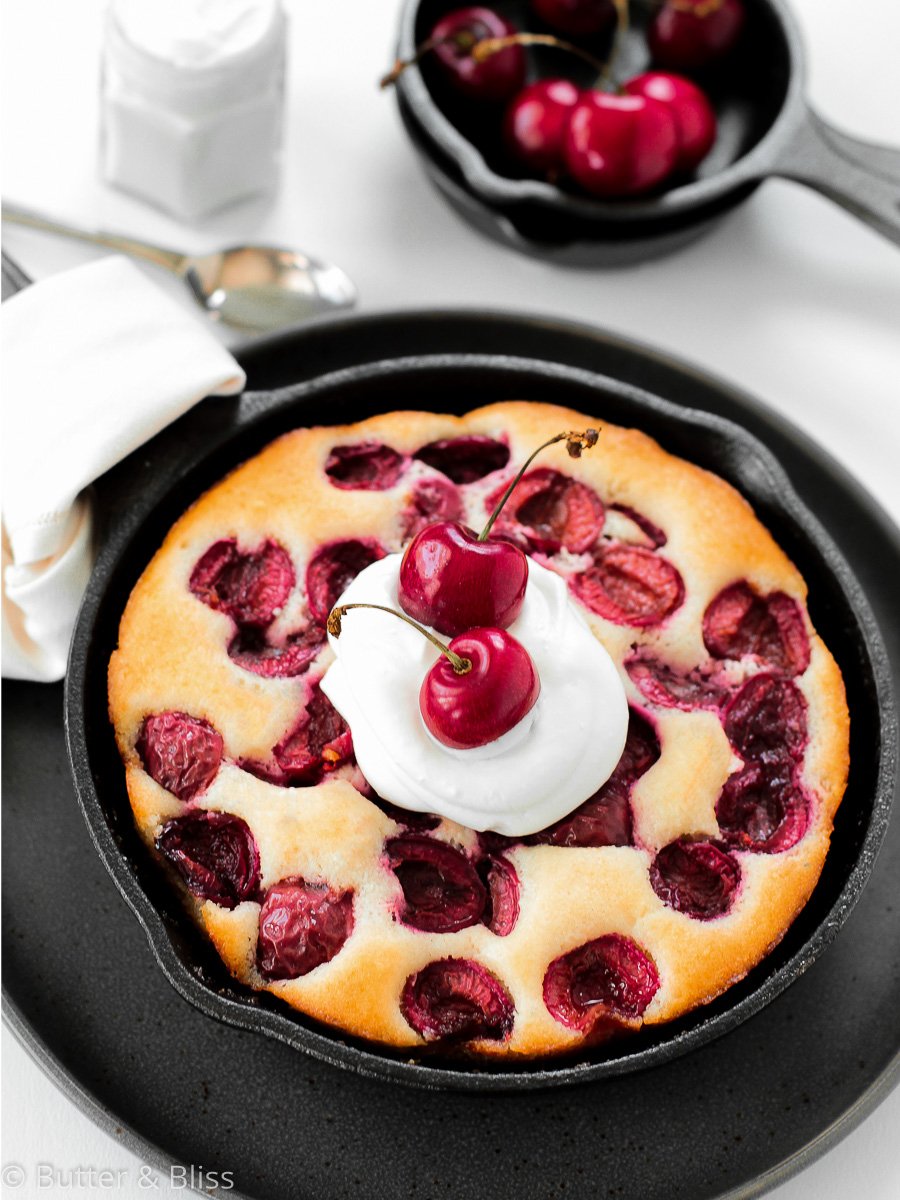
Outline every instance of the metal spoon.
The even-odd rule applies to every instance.
[[[215,318],[240,328],[258,331],[273,330],[337,308],[351,307],[356,301],[356,289],[342,269],[297,252],[258,246],[238,247],[207,255],[192,256],[116,235],[81,230],[6,203],[2,210],[2,220],[111,248],[171,270],[187,283],[198,302]]]

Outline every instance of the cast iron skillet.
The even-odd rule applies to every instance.
[[[426,144],[453,164],[472,195],[516,221],[525,216],[544,218],[550,240],[585,236],[628,244],[633,262],[657,252],[652,240],[682,227],[704,226],[751,194],[767,176],[794,179],[821,192],[900,245],[900,151],[855,139],[830,126],[805,102],[805,56],[798,29],[784,0],[747,0],[748,19],[739,44],[724,63],[698,77],[714,101],[720,126],[717,142],[695,179],[653,197],[601,202],[540,180],[522,178],[503,150],[499,116],[465,102],[448,89],[426,54],[420,66],[403,71],[397,86],[407,125],[413,124]],[[409,58],[440,16],[457,5],[449,0],[406,0],[399,25],[398,58]],[[632,25],[617,63],[617,73],[626,78],[649,65],[643,31],[648,7],[635,3],[630,5]],[[528,50],[540,76],[563,73],[588,86],[592,72],[570,56],[541,48]],[[521,29],[543,31],[526,0],[501,0],[496,6]]]
[[[145,930],[159,964],[177,990],[209,1016],[271,1036],[322,1059],[364,1074],[422,1087],[492,1091],[540,1088],[598,1079],[661,1064],[728,1032],[779,994],[807,968],[834,937],[854,905],[870,873],[887,826],[895,773],[895,719],[887,654],[867,601],[844,558],[798,497],[771,453],[750,434],[725,419],[674,405],[636,387],[574,367],[509,356],[457,353],[396,358],[330,373],[278,392],[247,394],[238,401],[208,400],[193,416],[203,422],[202,438],[186,446],[174,427],[126,461],[113,476],[114,523],[107,529],[74,635],[66,681],[65,710],[68,748],[80,802],[99,855]],[[107,716],[106,675],[121,613],[131,588],[174,520],[206,488],[281,432],[302,424],[351,422],[378,411],[407,407],[459,412],[484,403],[521,396],[573,406],[613,422],[639,425],[670,449],[722,474],[743,492],[806,577],[811,589],[811,616],[843,668],[853,720],[849,787],[837,819],[832,849],[812,899],[777,949],[750,975],[713,1004],[659,1031],[646,1030],[603,1051],[533,1067],[478,1069],[433,1056],[413,1061],[345,1038],[234,982],[186,913],[134,830],[121,766]],[[222,432],[222,403],[230,406],[227,432]]]
[[[655,226],[653,236],[624,234],[609,240],[596,239],[590,222],[573,218],[559,218],[535,206],[523,205],[502,209],[488,204],[468,188],[455,163],[429,142],[401,99],[398,106],[403,123],[429,178],[451,206],[475,229],[489,238],[529,256],[568,267],[586,268],[623,266],[671,253],[702,237],[720,220],[721,216],[708,216],[702,221]]]

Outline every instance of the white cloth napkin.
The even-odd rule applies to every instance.
[[[2,605],[2,675],[41,681],[58,680],[64,675],[70,637],[93,560],[91,504],[85,489],[99,476],[207,395],[232,395],[242,391],[246,376],[233,357],[201,322],[164,293],[128,260],[115,256],[80,267],[31,286],[6,301],[0,309],[3,360]]]

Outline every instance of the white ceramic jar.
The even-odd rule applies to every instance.
[[[283,127],[286,19],[280,0],[112,0],[107,11],[102,76],[101,166],[104,180],[157,205],[180,219],[194,220],[245,197],[273,190],[278,181]]]

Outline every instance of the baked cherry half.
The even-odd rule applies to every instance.
[[[684,585],[679,572],[666,558],[644,547],[618,543],[597,547],[592,567],[572,578],[569,585],[577,599],[598,615],[615,623],[643,627],[660,623],[680,606],[684,597]]]
[[[325,642],[325,631],[320,625],[310,625],[304,629],[296,631],[277,644],[268,642],[265,632],[248,627],[241,630],[228,646],[228,656],[241,668],[265,678],[294,678],[306,672],[320,652]]]
[[[184,713],[169,711],[148,716],[143,724],[135,747],[146,771],[154,781],[181,800],[190,801],[209,787],[218,772],[224,752],[224,743],[221,734],[207,721]]]
[[[518,921],[520,884],[517,872],[509,860],[499,855],[490,854],[481,860],[477,869],[487,889],[487,901],[483,918],[484,923],[497,937],[509,936]]]
[[[492,628],[474,630],[453,639],[447,647],[426,629],[405,615],[382,605],[351,603],[334,609],[328,618],[328,631],[333,637],[340,638],[344,616],[354,609],[372,609],[395,617],[414,627],[440,651],[441,656],[425,675],[419,694],[419,708],[425,726],[436,740],[452,749],[472,749],[497,740],[520,722],[534,706],[540,693],[540,683],[534,664],[524,646],[504,630]]]
[[[587,1033],[606,1018],[634,1020],[640,1017],[652,1000],[660,985],[659,975],[652,959],[635,941],[621,934],[611,933],[592,940],[553,960],[546,971],[543,984],[544,1001],[552,1016],[563,1025]]]
[[[388,861],[402,888],[404,902],[397,915],[403,923],[416,929],[432,933],[449,933],[477,924],[481,921],[487,898],[486,889],[474,866],[464,853],[443,841],[427,836],[411,834],[387,840],[385,847]]]
[[[650,868],[650,881],[655,893],[666,905],[690,917],[701,920],[709,920],[725,915],[731,908],[741,877],[740,868],[734,856],[712,841],[684,837],[670,843],[658,852]]]
[[[667,543],[667,536],[665,532],[641,513],[629,505],[618,503],[613,503],[609,505],[610,511],[620,513],[635,525],[648,540],[652,548],[659,548]],[[628,542],[630,538],[626,537],[620,540]]]
[[[240,551],[236,539],[227,539],[213,544],[197,562],[190,577],[189,588],[195,596],[210,607],[224,612],[239,625],[264,628],[270,624],[286,602],[295,582],[295,572],[288,552],[276,541],[269,539],[251,552]]]
[[[739,659],[745,656],[754,657],[790,675],[802,674],[810,662],[810,644],[800,607],[794,599],[779,591],[761,596],[747,581],[743,580],[724,588],[709,604],[703,617],[703,637],[706,648],[714,657],[722,659]]]
[[[602,531],[605,517],[604,506],[594,490],[585,484],[553,469],[539,468],[523,476],[516,486],[497,522],[498,534],[509,534],[517,543],[522,542],[531,550],[552,554],[564,549],[576,555],[592,549]],[[493,504],[498,497],[492,495],[487,504]]]
[[[730,743],[744,760],[764,762],[787,759],[799,760],[807,741],[807,704],[802,693],[792,681],[773,674],[761,673],[751,677],[732,698],[723,715],[724,729]]]
[[[791,848],[803,837],[809,824],[809,804],[806,796],[796,779],[793,764],[784,758],[770,761],[749,763],[740,771],[729,777],[716,804],[716,816],[722,839],[733,848],[761,853],[779,853]]]
[[[347,490],[387,490],[395,485],[405,467],[405,458],[398,452],[385,444],[374,442],[335,446],[331,449],[325,467],[325,472],[333,486]]]
[[[514,1016],[513,1001],[499,980],[483,966],[475,961],[451,957],[432,962],[407,979],[400,998],[401,1012],[410,1026],[427,1041],[446,1040],[470,1040],[476,1038],[503,1040],[511,1033]]]
[[[413,457],[445,475],[456,485],[466,485],[477,481],[507,465],[510,455],[509,446],[486,435],[470,434],[454,438],[436,440],[420,448]]]
[[[212,811],[194,811],[166,822],[156,840],[156,847],[175,868],[192,894],[201,900],[213,902],[227,909],[232,909],[242,901],[254,898],[259,888],[259,852],[252,832],[242,819],[232,814]]]
[[[353,928],[353,891],[340,892],[321,883],[308,882],[296,877],[282,880],[269,889],[260,910],[257,950],[257,966],[262,977],[271,981],[299,978],[334,958],[343,947]]]
[[[580,433],[562,433],[549,440],[532,453],[511,483],[505,488],[480,535],[457,523],[439,522],[425,527],[409,544],[402,559],[399,574],[398,597],[401,609],[416,620],[450,636],[481,627],[507,628],[521,612],[528,578],[527,558],[521,548],[505,540],[488,540],[492,528],[534,457],[549,445],[564,441],[570,456],[576,457],[596,443],[598,436],[596,429]]]
[[[306,587],[309,610],[314,620],[324,625],[332,608],[349,583],[366,567],[385,556],[385,549],[374,539],[346,539],[322,545],[313,555],[308,564],[306,575]]]
[[[528,837],[526,843],[576,847],[625,846],[633,845],[633,818],[630,800],[630,794],[636,782],[660,757],[660,743],[655,731],[648,721],[631,708],[626,743],[619,761],[612,774],[596,793],[571,813],[551,826]]]
[[[275,748],[269,761],[244,759],[239,764],[241,768],[267,782],[286,787],[311,785],[318,782],[352,755],[352,740],[349,727],[316,683],[311,692],[307,704],[296,725]]]
[[[405,540],[414,537],[426,527],[437,522],[456,522],[462,515],[462,502],[457,486],[448,479],[432,476],[416,481],[407,504],[400,513],[401,538]]]
[[[664,708],[675,708],[687,711],[694,709],[705,709],[718,710],[725,702],[729,694],[729,687],[725,681],[695,668],[684,672],[644,652],[625,660],[624,664],[629,676],[649,702]]]
[[[551,826],[526,838],[528,845],[549,845],[574,847],[633,846],[633,819],[629,797],[630,787],[614,774],[597,792],[571,813]]]

